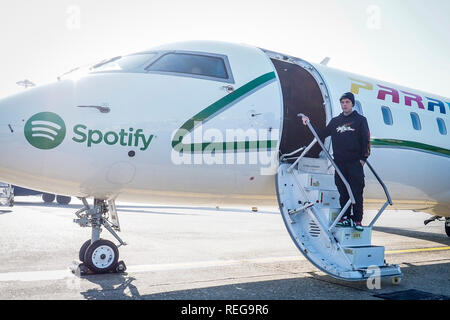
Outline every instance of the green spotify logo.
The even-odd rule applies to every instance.
[[[66,133],[66,128],[63,119],[57,114],[50,112],[43,112],[33,115],[26,123],[24,129],[24,133],[27,140],[31,145],[39,149],[47,150],[55,148],[61,144],[65,137]]]

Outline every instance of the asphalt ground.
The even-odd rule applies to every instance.
[[[125,260],[127,271],[121,274],[92,275],[80,277],[70,272],[69,267],[78,257],[79,248],[90,236],[90,229],[80,227],[73,222],[75,211],[81,207],[81,202],[76,198],[67,206],[43,203],[39,196],[17,197],[14,208],[0,207],[0,300],[142,300],[339,300],[385,300],[379,295],[406,292],[415,293],[420,296],[409,295],[410,299],[440,299],[450,297],[450,238],[445,234],[443,222],[435,221],[426,226],[422,223],[430,215],[409,211],[385,211],[373,229],[373,245],[385,246],[387,263],[401,265],[403,280],[396,285],[385,279],[374,288],[366,282],[347,282],[335,279],[318,270],[305,259],[290,239],[277,207],[260,207],[256,213],[249,207],[221,208],[211,207],[117,203],[122,231],[120,235],[128,245],[119,248],[121,260]],[[370,221],[376,212],[367,210],[363,221]],[[115,241],[107,231],[103,229],[102,238]]]

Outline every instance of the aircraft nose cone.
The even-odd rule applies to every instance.
[[[17,133],[21,131],[20,125],[20,121],[17,117],[17,113],[10,103],[12,99],[2,99],[0,102],[0,173],[0,181],[6,182],[10,182],[9,180],[14,170],[14,148],[17,147],[16,143]]]
[[[18,128],[21,122],[18,116],[17,108],[17,104],[15,102],[13,97],[9,97],[0,100],[0,143],[2,148],[1,153],[5,152],[3,148],[4,148],[10,140],[12,135]]]
[[[42,145],[42,149],[51,149],[52,143],[45,144],[46,140],[54,141],[54,144],[58,145],[65,133],[65,129],[64,122],[61,117],[61,112],[70,109],[73,97],[73,86],[72,82],[67,81],[63,82],[58,82],[33,88],[0,100],[0,133],[7,134],[14,133],[18,139],[20,135],[24,138],[22,142],[27,142],[33,145]],[[11,135],[6,136],[4,143],[10,143]]]
[[[24,186],[32,180],[36,180],[48,161],[49,154],[44,152],[59,146],[63,141],[66,134],[65,124],[60,115],[56,114],[65,109],[67,101],[70,101],[72,89],[71,85],[66,83],[54,83],[34,88],[0,99],[0,180],[17,185]]]

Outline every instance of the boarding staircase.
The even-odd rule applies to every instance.
[[[310,144],[280,158],[280,164],[277,174],[277,195],[281,213],[287,229],[292,239],[303,254],[311,263],[324,272],[336,278],[351,281],[365,280],[375,276],[384,277],[391,277],[394,283],[398,283],[403,275],[398,265],[385,264],[384,247],[372,245],[372,227],[388,205],[392,205],[392,201],[385,185],[370,164],[365,162],[385,191],[387,200],[368,226],[363,227],[363,231],[358,231],[351,227],[340,227],[336,225],[346,211],[355,201],[349,185],[330,155],[320,140],[311,124],[307,122],[308,126],[315,138]],[[340,208],[339,195],[334,182],[334,170],[340,176],[346,187],[350,198],[344,207]],[[316,143],[320,145],[326,158],[310,158],[304,157]],[[300,156],[292,157],[301,152]],[[295,162],[291,163],[294,158]]]

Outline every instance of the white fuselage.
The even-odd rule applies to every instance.
[[[210,54],[227,58],[228,78],[223,80],[173,72],[109,71],[86,73],[77,78],[65,77],[55,83],[31,89],[0,101],[0,143],[2,154],[0,165],[0,181],[43,191],[74,196],[147,202],[222,204],[246,203],[253,205],[270,202],[276,203],[275,174],[278,163],[278,149],[283,130],[283,94],[277,73],[267,52],[258,48],[217,42],[185,42],[148,50],[162,55],[172,52]],[[447,135],[440,134],[436,118],[441,118],[448,128],[449,99],[355,75],[323,66],[306,63],[319,79],[328,121],[340,113],[339,97],[344,92],[353,91],[371,130],[372,152],[369,159],[390,190],[394,203],[404,204],[406,208],[432,208],[444,215],[450,203],[450,143]],[[365,196],[368,201],[383,199],[384,194],[371,174],[367,174]],[[40,124],[42,130],[57,133],[62,140],[56,146],[44,145],[35,137]],[[388,126],[384,121],[381,106],[389,107],[394,123]],[[415,112],[421,120],[421,130],[415,130],[411,123],[410,112]],[[57,121],[49,116],[56,114],[62,122],[53,129],[46,126],[45,121]],[[388,87],[397,90],[382,96]],[[65,126],[65,135],[59,132]],[[101,108],[106,108],[110,111],[101,112]]]

